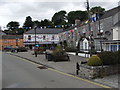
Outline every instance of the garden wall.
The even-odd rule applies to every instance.
[[[100,77],[109,76],[110,75],[117,74],[119,72],[120,74],[120,65],[104,66],[103,67],[101,66],[90,66],[83,64],[80,65],[79,76],[81,77],[89,79],[94,79]]]

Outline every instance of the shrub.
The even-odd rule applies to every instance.
[[[99,53],[98,55],[103,63],[103,65],[112,65],[117,64],[116,56],[114,52],[106,51]]]
[[[118,64],[120,64],[120,50],[118,50],[118,56],[117,61],[118,59]]]
[[[115,58],[117,63],[120,64],[120,50],[117,51],[113,53],[115,53]]]
[[[65,52],[61,46],[57,46],[55,49],[54,51],[53,49],[53,55],[61,55],[65,54]]]
[[[27,48],[25,47],[19,47],[18,50],[20,52],[27,52]]]
[[[97,56],[93,56],[91,57],[90,57],[87,63],[89,66],[98,66],[102,65],[102,63],[101,59]]]
[[[66,47],[65,50],[67,52],[76,52],[78,50],[72,47]]]

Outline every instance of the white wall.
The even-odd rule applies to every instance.
[[[118,39],[118,27],[115,27],[113,30],[113,40],[119,40],[120,40],[120,39]]]
[[[118,40],[120,40],[120,25],[118,28]]]
[[[57,34],[36,34],[36,41],[41,42],[54,42],[55,40],[55,42],[59,41],[59,35]],[[35,35],[33,34],[24,34],[24,42],[30,41],[29,42],[35,41]],[[28,40],[28,36],[31,35],[31,40]],[[43,40],[43,36],[45,36],[45,40]],[[54,37],[54,38],[51,37],[55,36]]]
[[[88,49],[89,48],[88,45],[88,40],[86,39],[84,39],[83,44],[83,49]]]

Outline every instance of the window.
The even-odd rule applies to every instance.
[[[31,40],[31,35],[28,35],[28,40]]]
[[[85,42],[85,49],[87,49],[87,42]]]
[[[8,42],[6,41],[8,40],[4,40],[4,43]]]
[[[47,39],[46,38],[46,36],[43,36],[43,40]]]
[[[54,40],[54,35],[52,35],[52,40]]]

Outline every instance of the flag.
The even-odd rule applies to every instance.
[[[87,24],[88,22],[88,20],[84,22]]]
[[[82,26],[82,24],[79,25]]]
[[[94,17],[92,17],[92,21],[95,22],[96,20],[96,18]]]
[[[46,26],[49,28],[51,26]]]
[[[57,26],[60,28],[60,25]]]
[[[64,26],[65,25],[62,25],[62,29]]]
[[[70,30],[70,34],[71,33],[74,31]]]

